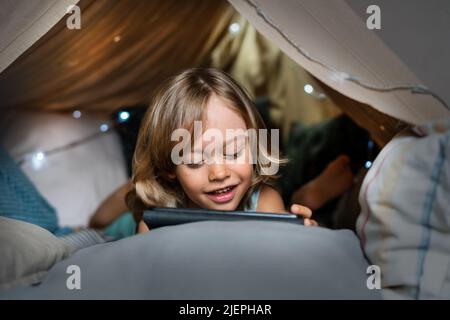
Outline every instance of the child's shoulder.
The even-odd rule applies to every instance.
[[[278,191],[272,187],[266,184],[262,184],[260,188],[260,192],[257,207],[257,211],[266,212],[277,212],[284,213],[286,212],[282,198]]]

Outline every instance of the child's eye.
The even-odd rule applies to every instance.
[[[193,169],[195,169],[199,168],[203,165],[203,161],[201,162],[195,163],[191,163],[187,164],[187,167]]]
[[[229,155],[225,155],[226,159],[233,160],[237,159],[242,154],[243,150],[243,149],[233,154]]]

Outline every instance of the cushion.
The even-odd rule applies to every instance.
[[[386,298],[402,298],[427,299],[450,298],[450,138],[450,120],[447,119],[413,128],[421,136],[401,136],[396,138],[387,145],[378,156],[365,178],[360,193],[359,199],[362,211],[357,222],[357,228],[364,250],[371,262],[381,267],[383,292]]]
[[[0,216],[4,216],[33,223],[46,229],[52,232],[56,232],[58,228],[58,219],[55,211],[42,196],[16,163],[0,145]]]
[[[362,253],[359,241],[353,232],[346,230],[335,231],[319,227],[313,228],[281,222],[248,221],[228,222],[207,221],[160,228],[124,239],[79,250],[69,258],[58,263],[50,270],[47,277],[39,286],[18,288],[0,294],[2,299],[194,299],[374,299],[379,298],[379,291],[368,289],[366,272],[368,264]],[[67,290],[68,268],[75,265],[79,267],[80,290]]]
[[[72,249],[48,231],[38,226],[25,222],[4,217],[0,217],[0,290],[9,289],[18,285],[29,285],[36,284],[44,278],[48,270],[57,262],[71,255]]]

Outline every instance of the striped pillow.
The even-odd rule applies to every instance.
[[[382,151],[374,162],[366,176],[361,189],[359,199],[361,206],[361,213],[357,222],[357,230],[364,250],[371,263],[378,265],[381,269],[384,298],[406,298],[421,299],[450,298],[450,120],[437,122],[414,128],[421,137],[404,136],[393,139]]]
[[[0,145],[0,216],[2,216],[23,221],[37,225],[53,233],[58,232],[58,219],[54,208],[50,206],[46,200],[41,195],[32,183],[6,151]]]

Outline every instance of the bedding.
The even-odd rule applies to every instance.
[[[39,168],[34,168],[32,161],[26,161],[21,165],[21,169],[43,197],[56,212],[60,226],[77,227],[86,227],[90,217],[104,199],[118,187],[126,182],[128,178],[119,138],[113,127],[107,132],[85,142],[68,148],[63,147],[100,132],[100,125],[106,121],[86,112],[82,112],[80,119],[75,119],[71,114],[36,112],[9,112],[4,118],[0,119],[0,142],[16,162],[37,151],[60,150],[52,154],[47,155]]]
[[[73,252],[72,248],[46,230],[36,225],[21,221],[0,216],[0,290],[5,290],[18,285],[32,285],[41,281],[45,276],[48,270],[57,262],[67,257]]]
[[[446,119],[413,128],[418,136],[400,136],[394,139],[382,150],[364,179],[359,198],[362,210],[357,222],[357,231],[361,239],[362,246],[370,261],[381,268],[383,293],[384,298],[417,299],[450,299],[450,153],[450,120]]]
[[[361,251],[359,241],[353,232],[346,230],[335,231],[319,227],[311,228],[279,222],[246,221],[232,222],[209,221],[193,223],[156,229],[150,232],[80,250],[67,259],[55,264],[40,285],[31,287],[22,286],[0,293],[0,299],[317,299],[379,299],[380,291],[368,289],[366,272],[368,265]],[[69,290],[65,283],[70,275],[70,266],[79,266],[80,289]]]
[[[55,234],[64,234],[71,230],[58,227],[58,218],[55,210],[42,196],[36,188],[2,146],[0,144],[0,216],[7,217],[35,224]]]

